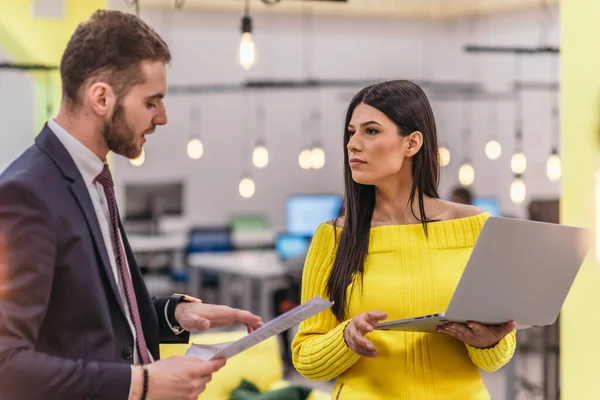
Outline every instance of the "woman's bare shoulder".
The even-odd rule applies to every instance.
[[[443,200],[439,200],[442,202],[442,211],[437,219],[440,220],[449,220],[472,217],[482,214],[484,211],[477,207],[470,205],[455,203]]]
[[[343,216],[326,222],[330,225],[332,226],[335,226],[336,228],[340,228],[340,229],[344,227],[344,218]]]

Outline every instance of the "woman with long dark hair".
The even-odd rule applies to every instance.
[[[433,313],[446,309],[481,229],[489,215],[474,207],[440,200],[438,193],[439,169],[436,125],[432,110],[425,93],[411,81],[389,81],[364,88],[351,100],[345,120],[344,151],[345,200],[343,215],[317,229],[307,256],[302,285],[302,302],[317,295],[334,300],[334,307],[303,322],[292,344],[294,366],[301,374],[312,380],[329,380],[338,377],[333,399],[462,399],[488,399],[489,395],[479,375],[478,367],[488,371],[497,370],[510,360],[515,349],[514,321],[501,326],[487,326],[472,322],[466,324],[446,324],[433,333],[374,331],[373,324],[386,319],[398,319]]]

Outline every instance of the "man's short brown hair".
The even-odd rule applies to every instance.
[[[150,26],[134,15],[112,10],[97,10],[88,21],[82,23],[77,27],[68,44],[62,58],[60,68],[63,92],[63,99],[76,108],[81,105],[81,95],[80,90],[85,83],[101,80],[109,84],[118,95],[124,95],[134,85],[143,83],[143,77],[139,65],[144,61],[163,61],[166,65],[170,62],[171,56],[168,46],[163,40]]]

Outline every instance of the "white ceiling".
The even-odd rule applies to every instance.
[[[251,13],[268,13],[295,14],[309,12],[314,15],[349,17],[388,18],[448,20],[471,16],[481,16],[506,12],[515,12],[537,8],[541,8],[543,1],[539,0],[350,0],[342,2],[284,0],[274,5],[268,5],[259,0],[250,0],[251,6]],[[150,7],[173,8],[175,2],[182,1],[185,9],[210,12],[228,12],[243,13],[245,0],[140,0],[142,7]],[[557,5],[559,0],[545,0],[548,5]]]

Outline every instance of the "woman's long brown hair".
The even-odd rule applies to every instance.
[[[347,110],[344,128],[344,162],[345,196],[343,215],[345,220],[339,242],[335,260],[327,284],[328,297],[334,302],[332,310],[339,321],[345,321],[347,313],[346,295],[348,287],[356,275],[362,276],[369,246],[371,222],[375,205],[375,186],[357,183],[353,180],[346,146],[351,138],[348,127],[355,108],[362,103],[367,104],[381,111],[397,125],[399,135],[406,136],[418,130],[423,136],[423,145],[413,158],[412,171],[413,180],[409,199],[409,205],[412,211],[416,193],[418,200],[419,216],[414,215],[422,224],[427,234],[427,219],[424,208],[424,196],[438,199],[439,169],[437,135],[435,121],[431,106],[424,91],[415,83],[404,80],[397,80],[380,83],[364,88],[353,98]]]

